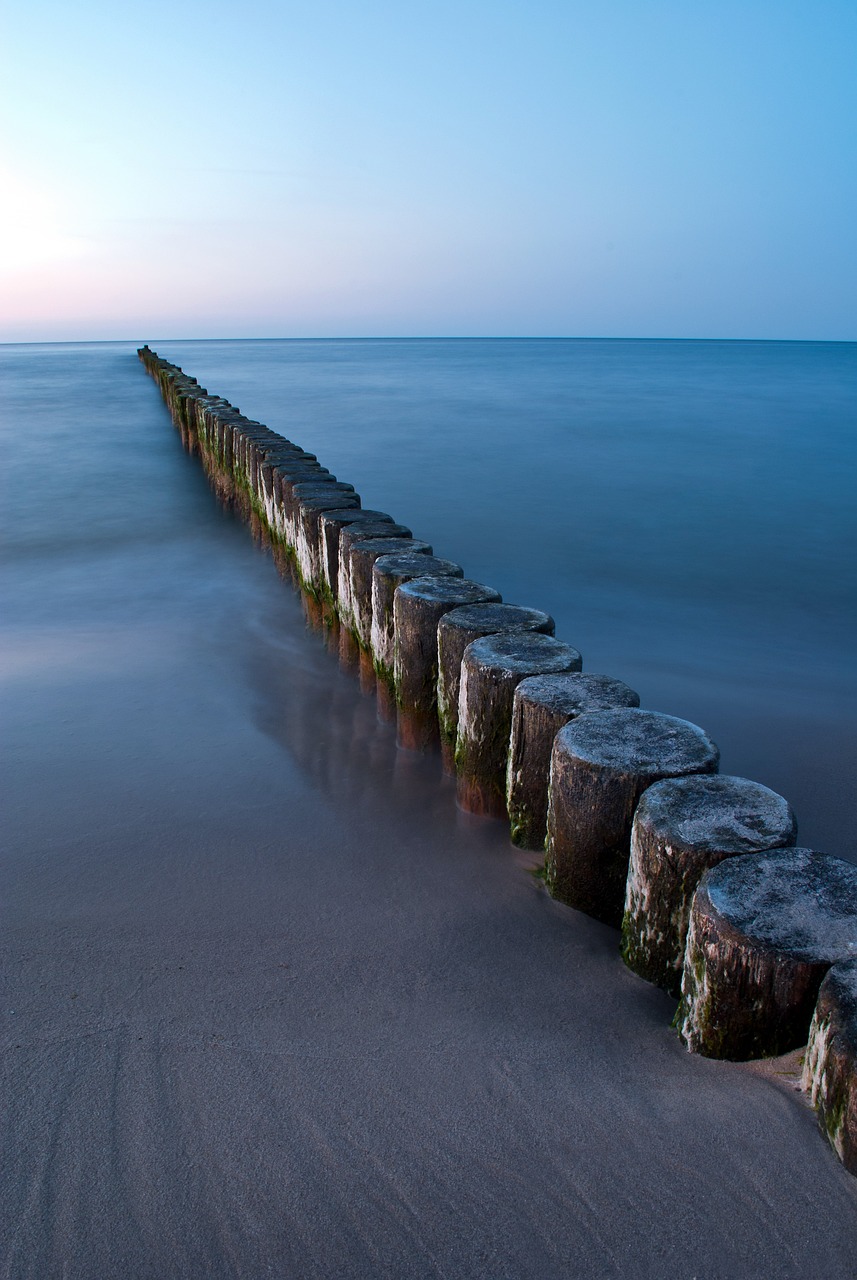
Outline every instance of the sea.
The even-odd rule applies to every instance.
[[[855,623],[857,596],[857,343],[530,339],[402,339],[167,341],[142,333],[134,342],[2,346],[2,367],[4,644],[6,672],[26,671],[29,680],[75,661],[107,664],[163,617],[164,601],[188,566],[176,549],[198,556],[198,589],[203,593],[221,544],[236,545],[196,463],[182,454],[179,437],[134,352],[144,340],[208,388],[314,453],[338,478],[352,482],[367,508],[384,509],[509,602],[546,609],[556,619],[556,635],[582,651],[585,670],[617,676],[638,691],[642,705],[699,723],[721,747],[721,772],[754,778],[786,796],[798,815],[800,843],[857,861],[857,661]],[[56,716],[81,715],[59,705]]]
[[[540,341],[372,341],[166,342],[144,333],[133,343],[0,347],[2,450],[0,521],[0,1094],[0,1274],[18,1279],[178,1276],[189,1279],[467,1276],[469,1280],[711,1276],[811,1276],[853,1280],[857,1182],[834,1155],[798,1085],[799,1055],[739,1065],[688,1054],[671,1025],[676,1002],[623,965],[616,930],[552,900],[537,873],[538,854],[512,848],[504,824],[461,811],[439,756],[400,749],[373,691],[345,666],[253,529],[220,504],[135,355],[143,340],[253,416],[316,452],[331,470],[508,600],[549,610],[588,668],[627,680],[647,705],[700,723],[721,746],[723,771],[759,779],[790,799],[804,844],[854,859],[854,474],[857,347],[845,345]]]

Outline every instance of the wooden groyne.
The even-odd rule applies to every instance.
[[[144,345],[138,356],[157,383],[186,448],[198,456],[217,494],[243,515],[299,589],[308,615],[365,688],[376,689],[381,714],[396,721],[399,745],[413,750],[440,746],[445,767],[456,774],[459,805],[509,821],[511,839],[525,848],[544,848],[546,886],[560,900],[621,929],[622,956],[632,970],[681,999],[674,1024],[690,1051],[733,1060],[780,1054],[808,1044],[803,1080],[833,1147],[846,1167],[857,1175],[857,866],[815,851],[796,848],[797,824],[786,800],[754,782],[719,775],[719,753],[702,728],[639,705],[638,694],[613,677],[584,673],[577,649],[554,636],[553,619],[541,610],[506,604],[491,586],[467,579],[463,567],[442,557],[386,512],[364,510],[353,485],[333,475],[315,455],[251,419]]]

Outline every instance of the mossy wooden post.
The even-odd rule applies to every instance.
[[[429,556],[432,550],[429,544],[410,538],[376,537],[352,542],[348,550],[349,602],[351,617],[351,627],[363,651],[371,652],[373,568],[376,560],[385,555],[406,552]]]
[[[739,777],[711,775],[664,780],[645,790],[634,816],[622,931],[622,958],[636,973],[678,997],[680,991],[691,899],[704,872],[728,858],[796,844],[797,820],[785,799],[761,784]]]
[[[355,543],[367,541],[377,537],[386,538],[394,537],[413,540],[412,530],[405,525],[355,522],[342,528],[339,537],[338,575],[335,594],[336,606],[342,627],[353,631],[354,625],[351,596],[350,550]],[[417,544],[430,555],[432,550],[429,544],[422,542]],[[369,602],[371,608],[371,575],[370,578],[370,597]]]
[[[294,518],[298,505],[298,498],[295,493],[296,487],[302,485],[322,486],[336,483],[336,477],[320,464],[310,461],[297,460],[296,462],[277,466],[277,472],[284,515],[285,539],[288,545],[294,548],[295,544]]]
[[[339,563],[339,540],[342,529],[347,525],[358,523],[362,525],[370,523],[374,526],[394,526],[393,518],[383,511],[361,509],[357,510],[321,512],[318,531],[320,574],[320,589],[330,603],[336,605],[336,598]]]
[[[289,470],[296,465],[295,453],[284,448],[268,450],[259,470],[260,497],[263,504],[273,533],[281,540],[285,535],[285,510],[280,486],[282,473],[288,474]]]
[[[603,675],[573,672],[525,678],[517,687],[514,696],[506,790],[512,842],[520,847],[535,850],[543,849],[546,836],[550,763],[554,739],[563,726],[585,712],[621,707],[639,707],[639,696],[622,681]]]
[[[727,859],[704,874],[693,898],[683,970],[681,999],[674,1023],[689,1050],[709,1057],[739,1060],[780,1055],[806,1043],[822,979],[832,965],[857,954],[857,865],[807,849],[788,848]]]
[[[857,1176],[857,953],[854,958],[838,963],[831,968],[822,982],[810,1029],[802,1083],[818,1113],[820,1126],[847,1170]]]
[[[485,636],[470,643],[465,650],[462,661],[455,758],[458,804],[468,812],[506,818],[506,782],[514,691],[525,677],[581,670],[582,657],[576,649],[548,635],[534,632],[516,631]]]
[[[361,507],[361,499],[354,493],[353,486],[340,482],[321,480],[292,485],[291,507],[287,517],[291,541],[302,577],[308,584],[313,584],[313,576],[317,571],[317,550],[318,542],[317,529],[318,511],[325,509],[352,509]]]
[[[521,631],[553,635],[555,628],[554,620],[542,610],[501,603],[490,603],[462,606],[444,615],[438,626],[438,716],[444,769],[449,773],[455,773],[455,743],[457,732],[462,659],[466,648],[472,641],[487,635]]]
[[[720,752],[699,726],[662,713],[626,708],[585,713],[558,731],[551,757],[546,851],[546,880],[551,893],[563,902],[616,927],[621,922],[629,858],[632,820],[638,802],[645,789],[663,778],[716,771]]]
[[[385,680],[392,690],[395,649],[394,606],[395,591],[402,584],[416,577],[442,577],[463,578],[463,570],[461,566],[447,559],[411,551],[384,554],[375,561],[372,572],[372,620],[370,636],[370,645],[376,672],[379,678]]]
[[[417,577],[399,586],[394,595],[393,617],[394,625],[394,681],[397,710],[398,745],[411,750],[425,750],[440,740],[437,709],[438,651],[437,631],[440,619],[454,607],[483,602],[500,602],[500,593],[482,584],[455,577]]]
[[[272,463],[273,501],[276,514],[277,528],[281,541],[288,547],[293,549],[293,534],[290,519],[294,506],[293,485],[301,483],[327,483],[335,478],[317,463],[299,458],[293,459],[281,458]]]

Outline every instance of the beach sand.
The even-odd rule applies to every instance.
[[[185,458],[142,377],[133,370],[124,391],[151,425],[162,479],[156,516],[143,489],[123,492],[125,532],[39,550],[35,540],[7,577],[18,621],[5,632],[4,736],[8,739],[2,865],[2,1130],[0,1274],[5,1277],[667,1277],[854,1277],[857,1264],[857,1186],[822,1138],[788,1063],[763,1070],[688,1056],[669,1025],[674,1003],[622,967],[617,933],[550,900],[499,824],[460,814],[436,758],[396,751],[394,730],[304,623],[299,601],[238,523],[218,512],[195,461]]]

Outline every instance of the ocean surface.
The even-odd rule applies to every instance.
[[[701,724],[722,747],[721,771],[754,778],[785,794],[798,814],[801,843],[857,859],[857,475],[857,344],[831,343],[521,340],[354,340],[350,341],[154,342],[150,345],[253,416],[315,452],[336,475],[353,483],[368,507],[387,510],[473,577],[499,589],[507,601],[545,608],[557,619],[557,635],[581,649],[586,670],[617,675],[639,691],[643,704]],[[67,359],[116,360],[117,347],[65,348]],[[19,349],[18,360],[64,363],[63,349]]]
[[[552,901],[500,824],[459,812],[437,757],[397,750],[394,729],[306,623],[299,599],[240,521],[217,505],[197,459],[188,456],[131,343],[1,347],[0,769],[0,1278],[261,1277],[515,1280],[853,1277],[857,1186],[825,1142],[795,1081],[796,1059],[760,1064],[715,1063],[687,1053],[670,1026],[676,1003],[622,965],[616,931]],[[385,508],[510,601],[548,608],[589,669],[617,675],[637,687],[645,704],[697,720],[721,743],[724,770],[762,779],[793,801],[805,843],[854,858],[854,346],[624,342],[162,342],[139,336],[245,410],[314,450],[373,507]]]

